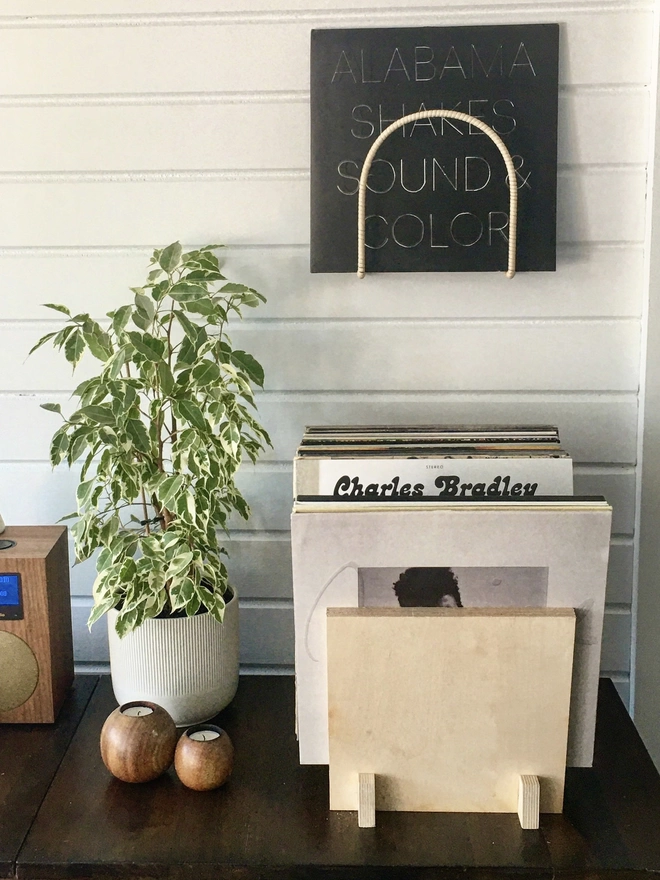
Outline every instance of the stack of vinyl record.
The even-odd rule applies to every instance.
[[[473,609],[574,608],[577,612],[567,759],[569,766],[589,767],[592,761],[612,508],[602,496],[574,496],[572,458],[562,447],[557,427],[544,425],[330,425],[307,427],[295,457],[291,536],[295,639],[297,729],[301,764],[320,764],[329,762],[326,615],[331,608],[375,610],[425,608],[452,615]]]
[[[571,456],[562,448],[557,427],[545,425],[314,425],[307,427],[294,459],[294,499],[314,498],[403,500],[422,497],[463,498],[515,498],[537,496],[573,495],[573,469]]]

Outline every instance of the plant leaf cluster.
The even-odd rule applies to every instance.
[[[42,407],[59,414],[63,422],[50,441],[51,464],[82,462],[73,532],[77,559],[83,561],[99,549],[90,626],[112,607],[118,611],[116,630],[122,636],[150,618],[163,614],[184,613],[190,616],[204,608],[222,622],[228,578],[216,529],[225,529],[233,511],[248,519],[249,507],[235,484],[235,474],[245,456],[254,462],[271,439],[257,420],[253,386],[264,387],[263,368],[251,354],[233,347],[227,332],[228,320],[266,300],[258,291],[244,285],[230,282],[221,274],[214,244],[186,253],[178,241],[154,253],[145,285],[132,289],[133,300],[109,313],[107,326],[58,304],[46,304],[68,318],[62,330],[42,336],[30,353],[50,341],[75,368],[86,351],[103,364],[98,373],[76,387],[77,409],[65,416],[59,404],[47,403]]]

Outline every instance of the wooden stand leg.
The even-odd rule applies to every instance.
[[[358,826],[364,828],[371,827],[375,827],[375,775],[372,773],[360,773],[358,784]]]
[[[522,829],[539,829],[540,784],[538,777],[534,775],[521,775],[519,779],[518,814]]]

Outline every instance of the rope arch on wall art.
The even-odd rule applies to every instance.
[[[375,155],[382,143],[395,131],[409,123],[423,119],[442,117],[457,119],[475,126],[488,135],[498,148],[507,168],[509,187],[509,231],[507,277],[512,278],[516,272],[517,198],[516,173],[511,156],[506,146],[496,132],[479,118],[455,110],[432,109],[405,115],[394,122],[383,131],[372,145],[365,159],[360,178],[358,192],[358,215],[357,228],[358,262],[357,276],[362,279],[365,274],[365,217],[366,187],[368,175]]]

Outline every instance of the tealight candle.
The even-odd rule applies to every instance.
[[[191,733],[188,734],[191,740],[204,742],[219,738],[221,734],[218,730],[207,728],[205,729],[195,730]]]
[[[233,766],[234,750],[230,738],[224,730],[214,725],[200,724],[187,729],[180,738],[175,751],[174,764],[177,775],[183,784],[189,788],[200,791],[205,791],[217,788],[225,783],[231,774]]]
[[[120,708],[121,714],[132,717],[139,717],[149,715],[153,713],[153,709],[145,704],[126,704],[125,706]]]
[[[177,737],[176,727],[169,713],[157,704],[145,701],[136,701],[124,704],[113,711],[106,720],[101,731],[100,745],[103,762],[114,776],[126,782],[145,782],[157,778],[169,768],[173,760]]]

